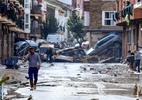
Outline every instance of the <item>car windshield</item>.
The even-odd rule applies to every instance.
[[[46,53],[47,49],[47,48],[42,47],[41,49],[40,47],[40,53]]]

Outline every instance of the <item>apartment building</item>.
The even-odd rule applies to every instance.
[[[17,37],[25,37],[27,35],[25,31],[24,30],[24,16],[23,18],[24,14],[24,0],[0,0],[0,62],[3,59],[5,59],[11,56],[13,56],[14,52],[14,39]]]
[[[127,51],[129,50],[133,51],[134,50],[140,50],[142,47],[142,18],[142,0],[117,0],[116,3],[116,12],[114,14],[114,20],[116,21],[116,25],[124,27],[123,28],[123,51],[122,49],[124,56],[123,58],[125,58],[127,55]]]
[[[86,35],[87,41],[88,39],[90,43],[90,47],[94,46],[94,45],[98,40],[101,37],[110,32],[115,31],[121,31],[122,29],[121,27],[117,26],[116,25],[114,21],[113,20],[113,14],[116,10],[116,0],[84,0],[84,32],[88,33],[87,34],[87,37]]]
[[[26,21],[25,26],[25,30],[29,32],[30,33],[29,35],[30,39],[36,40],[37,38],[41,38],[41,32],[42,22],[44,22],[46,18],[45,19],[46,15],[46,6],[44,0],[27,0],[27,3],[30,4],[30,8],[28,5],[27,11],[25,13],[25,17]]]
[[[47,11],[46,10],[47,18],[49,14],[50,15],[54,16],[57,20],[59,24],[59,29],[57,33],[61,35],[61,39],[58,40],[62,40],[58,42],[67,41],[68,40],[68,36],[69,32],[66,25],[67,20],[71,14],[72,12],[72,7],[70,7],[70,5],[64,3],[57,0],[49,0],[48,2],[48,0],[44,3],[46,3]],[[53,34],[55,33],[50,33]]]

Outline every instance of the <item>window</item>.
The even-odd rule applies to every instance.
[[[128,30],[127,33],[127,43],[131,43],[131,30]]]
[[[111,12],[107,11],[103,11],[102,14],[102,25],[105,26],[115,26],[115,22],[113,21],[113,17],[114,11],[109,11]]]
[[[29,0],[25,0],[25,8],[30,8],[30,4]]]
[[[25,24],[25,28],[29,28],[29,24]]]
[[[25,8],[30,8],[30,5],[29,4],[25,4]]]
[[[25,15],[26,19],[25,17],[26,21],[24,22],[29,23],[29,15],[27,14]]]
[[[25,3],[30,3],[28,1],[30,0],[25,0]]]

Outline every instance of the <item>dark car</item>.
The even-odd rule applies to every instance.
[[[120,32],[112,32],[103,37],[98,40],[97,43],[93,46],[95,47],[93,47],[87,51],[87,55],[98,55],[103,52],[103,51],[108,49],[108,48],[112,46],[118,48],[122,45],[122,33]]]
[[[68,48],[60,49],[55,52],[60,55],[60,54],[73,50],[77,49],[74,47],[70,47]]]
[[[82,62],[86,55],[86,51],[85,53],[84,49],[80,48],[75,48],[77,49],[73,49],[65,52],[61,52],[61,55],[73,57],[73,61],[76,62]]]
[[[78,54],[85,56],[86,56],[86,54],[84,50],[82,49],[74,49],[69,51],[63,52],[62,51],[61,55],[69,56],[80,55]]]
[[[29,47],[33,47],[36,52],[38,48],[38,46],[34,41],[30,40],[25,40],[27,41],[21,41],[14,44],[14,52],[15,56],[22,56],[27,54],[29,49]]]
[[[54,54],[55,47],[54,49],[54,44],[42,44],[39,49],[39,53],[41,60],[41,61],[45,62],[47,59],[47,57],[46,53],[48,48],[50,47],[52,50]]]

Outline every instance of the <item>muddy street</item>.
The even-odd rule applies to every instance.
[[[136,100],[138,96],[134,95],[133,95],[135,83],[140,84],[142,84],[142,75],[141,73],[139,74],[135,72],[132,73],[129,69],[127,65],[121,64],[86,64],[64,63],[55,63],[51,66],[52,65],[43,62],[41,68],[39,72],[39,77],[37,85],[37,89],[33,91],[30,91],[28,80],[24,78],[27,74],[27,68],[23,66],[17,71],[18,70],[8,70],[8,71],[3,69],[5,73],[9,73],[9,71],[14,71],[15,74],[11,75],[12,77],[13,75],[13,80],[10,80],[4,85],[5,93],[5,99],[8,100],[27,100],[31,94],[31,96],[33,100],[45,100],[105,100],[103,99],[110,100]],[[11,90],[9,89],[13,89],[13,93],[9,94],[8,94],[6,90]],[[10,81],[14,81],[14,80],[19,81],[12,84],[12,82]],[[140,95],[139,100],[141,100],[142,96],[141,97]],[[16,72],[19,76],[21,77],[17,77]]]

